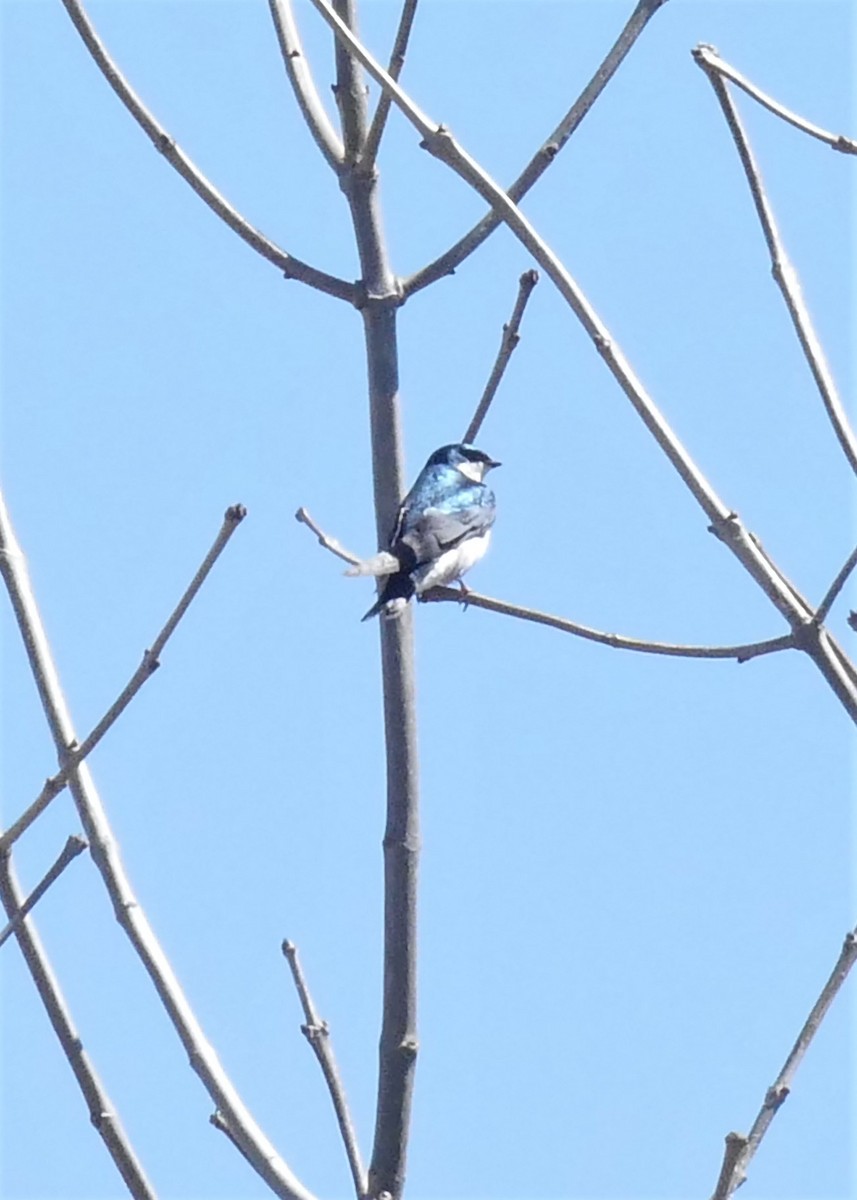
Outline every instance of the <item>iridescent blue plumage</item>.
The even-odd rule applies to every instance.
[[[377,601],[364,616],[365,620],[382,612],[389,617],[398,616],[413,595],[459,579],[486,552],[495,515],[495,496],[482,481],[487,472],[500,464],[470,445],[454,444],[439,449],[432,454],[402,504],[387,549],[391,559],[382,554],[355,573],[388,574],[387,581]],[[371,564],[386,560],[386,568],[377,569]]]

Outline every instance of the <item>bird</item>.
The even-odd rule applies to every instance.
[[[419,597],[428,589],[458,581],[487,551],[495,518],[495,495],[483,482],[486,473],[502,464],[470,444],[454,443],[440,448],[432,453],[401,505],[385,551],[350,568],[345,574],[388,577],[379,597],[363,617],[363,622],[381,613],[387,618],[399,617],[413,595]]]

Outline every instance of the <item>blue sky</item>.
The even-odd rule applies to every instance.
[[[4,485],[79,733],[88,732],[128,678],[190,578],[231,502],[250,511],[147,685],[90,761],[137,894],[221,1059],[259,1122],[306,1185],[325,1198],[349,1195],[348,1174],[279,945],[297,941],[318,1007],[330,1023],[366,1157],[373,1132],[380,989],[383,762],[377,629],[358,622],[372,598],[292,517],[300,504],[356,552],[374,551],[362,329],[355,310],[283,278],[221,224],[154,151],[95,70],[58,0],[2,0],[2,410]],[[486,612],[431,605],[416,613],[422,792],[420,1049],[407,1194],[415,1200],[688,1200],[713,1191],[726,1132],[748,1128],[855,920],[850,722],[812,664],[793,652],[740,665],[630,655]],[[772,95],[820,125],[855,136],[853,8],[843,0],[670,0],[523,208],[581,285],[702,470],[803,593],[818,601],[855,543],[848,473],[777,292],[743,177],[714,95],[689,53],[705,41]],[[495,543],[470,580],[477,590],[629,636],[717,645],[780,635],[785,624],[718,541],[547,279],[541,281],[480,444],[499,460]],[[296,113],[263,1],[92,3],[102,37],[143,98],[188,154],[246,216],[288,251],[349,280],[358,273],[344,199]],[[211,1107],[117,923],[92,863],[79,858],[38,906],[38,923],[84,1041],[159,1194],[172,1200],[248,1200],[268,1193],[208,1118]],[[630,12],[631,2],[422,2],[402,83],[499,181],[511,181],[577,95]],[[2,1192],[12,1200],[110,1200],[123,1194],[12,943],[2,949]],[[414,297],[400,313],[401,388],[409,476],[468,425],[529,257],[503,229],[453,276]],[[846,405],[853,395],[854,164],[739,98],[783,234]],[[751,1169],[746,1200],[840,1200],[855,1195],[853,999],[846,991],[832,1010]],[[443,251],[484,209],[395,115],[381,154],[383,216],[395,270],[406,276]],[[4,823],[10,823],[55,768],[49,737],[4,605]],[[15,848],[19,874],[31,888],[79,824],[65,794]],[[302,34],[324,96],[331,78],[330,39],[307,3],[297,5]],[[399,6],[380,0],[361,5],[365,41],[385,59]],[[857,594],[850,586],[829,622],[846,647],[854,640],[843,619]]]

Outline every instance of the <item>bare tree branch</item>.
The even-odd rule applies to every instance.
[[[270,9],[286,71],[296,99],[309,131],[331,168],[339,175],[344,159],[344,150],[341,140],[331,124],[317,91],[311,71],[303,50],[295,19],[291,0],[268,0]]]
[[[324,0],[310,0],[345,44],[349,46],[380,85],[391,94],[394,101],[423,137],[425,149],[443,161],[496,207],[502,218],[549,274],[580,320],[636,408],[712,522],[722,522],[736,518],[718,498],[666,424],[609,337],[609,332],[591,308],[568,273],[506,194],[458,145],[445,127],[437,125],[424,115],[395,82],[391,80]]]
[[[226,510],[222,526],[212,546],[172,614],[150,648],[144,651],[142,661],[123,690],[98,723],[79,746],[68,746],[61,770],[47,780],[38,797],[0,838],[0,852],[6,851],[65,787],[72,771],[87,758],[160,664],[160,654],[233,533],[246,514],[246,509],[241,505],[235,505]],[[0,522],[0,574],[4,575],[10,551],[6,544],[4,523]]]
[[[344,1087],[332,1047],[327,1022],[321,1018],[315,1007],[298,958],[297,947],[286,939],[282,944],[282,951],[288,962],[304,1013],[306,1022],[301,1028],[319,1063],[332,1101],[352,1176],[357,1200],[363,1200],[367,1193],[367,1182],[353,1122],[350,1113]]]
[[[316,536],[322,546],[344,561],[354,565],[359,564],[362,560],[342,546],[340,542],[324,532],[311,516],[306,508],[302,506],[297,511],[295,515],[297,521],[307,526]]]
[[[475,593],[468,589],[463,593],[451,587],[434,587],[419,598],[424,602],[453,602],[543,625],[595,642],[615,648],[665,656],[710,659],[735,659],[741,663],[760,656],[795,648],[795,638],[790,634],[776,638],[744,644],[713,646],[667,643],[637,639],[598,630],[564,618]]]
[[[416,11],[418,0],[404,0],[403,6],[388,66],[388,73],[392,79],[398,80],[404,65],[406,51]],[[388,95],[382,92],[368,133],[360,164],[361,171],[371,171],[374,167],[392,102]]]
[[[787,254],[762,183],[761,174],[736,107],[724,83],[719,67],[720,60],[705,46],[699,46],[693,52],[694,59],[709,80],[720,104],[740,157],[771,259],[773,277],[780,290],[793,323],[800,344],[843,452],[853,470],[857,473],[857,438],[851,428],[823,349],[815,331],[803,297],[798,276]]]
[[[275,1194],[287,1200],[314,1200],[311,1194],[291,1171],[253,1119],[208,1042],[128,880],[115,837],[86,763],[74,767],[68,782],[95,863],[111,899],[116,917],[147,971],[190,1059],[190,1063],[219,1109],[224,1112],[246,1158]],[[23,558],[7,515],[0,502],[0,528],[7,551],[3,557],[5,579],[15,615],[60,763],[64,763],[69,747],[76,745],[76,736]]]
[[[465,444],[471,444],[475,441],[495,395],[512,354],[520,339],[519,330],[522,317],[530,296],[538,281],[538,272],[531,269],[522,274],[519,281],[519,291],[513,311],[508,323],[504,325],[499,351],[484,391],[472,420],[462,439]]]
[[[68,838],[62,851],[53,864],[0,933],[0,947],[23,922],[25,918],[41,897],[75,857],[87,848],[87,843],[80,837],[73,835]],[[8,850],[3,849],[0,854],[8,855]]]
[[[399,1200],[403,1192],[417,1050],[416,1013],[416,948],[419,839],[419,788],[412,614],[408,611],[397,622],[380,622],[386,764],[387,812],[383,843],[384,877],[383,1014],[379,1048],[378,1098],[368,1189],[373,1198],[386,1191],[392,1200]],[[403,496],[403,447],[398,386],[397,310],[402,298],[386,249],[378,199],[377,173],[359,171],[359,160],[367,139],[367,103],[365,79],[355,56],[337,39],[335,92],[341,119],[347,164],[356,168],[342,173],[341,185],[349,205],[361,267],[361,302],[367,363],[376,531],[380,544],[384,544]],[[335,0],[337,21],[350,30],[354,25],[354,0]]]
[[[857,563],[857,548],[855,548],[850,555],[828,589],[815,614],[815,620],[818,625],[822,624],[826,619],[833,604],[837,598],[854,568]]]
[[[445,127],[435,125],[386,73],[323,0],[310,1],[391,98],[423,137],[423,147],[446,164],[488,201],[547,273],[592,340],[623,392],[711,522],[710,528],[725,543],[791,626],[798,646],[810,656],[850,716],[857,724],[857,686],[852,665],[830,634],[814,625],[812,609],[802,601],[733,511],[727,507],[712,488],[655,405],[608,330],[571,275],[510,198],[456,141]]]
[[[159,151],[209,207],[254,250],[283,271],[286,278],[295,279],[336,298],[354,303],[356,292],[352,284],[317,269],[284,251],[248,222],[225,198],[198,169],[144,105],[119,70],[93,28],[80,0],[61,0],[96,64],[118,97]]]
[[[428,603],[447,602],[462,604],[548,626],[570,634],[615,648],[676,657],[723,659],[735,659],[741,663],[763,655],[796,648],[795,637],[790,634],[767,640],[733,645],[711,646],[665,643],[638,639],[601,631],[564,618],[500,600],[471,591],[448,587],[434,587],[421,595],[420,601]],[[301,508],[296,515],[298,520],[312,530],[322,546],[345,561],[355,563],[363,561],[346,549],[335,539],[326,534],[305,509]]]
[[[91,1122],[101,1138],[131,1196],[136,1200],[156,1200],[156,1194],[135,1154],[113,1105],[90,1062],[81,1038],[73,1023],[62,993],[32,919],[28,918],[16,928],[16,937],[29,971],[88,1109]],[[7,914],[12,920],[22,907],[23,898],[8,853],[0,853],[0,898]]]
[[[840,954],[831,974],[810,1013],[775,1082],[768,1090],[760,1110],[747,1138],[735,1133],[727,1135],[724,1161],[712,1200],[727,1200],[746,1179],[746,1168],[755,1154],[775,1115],[789,1094],[793,1078],[818,1029],[857,959],[857,928],[846,935]]]
[[[706,72],[710,70],[730,80],[769,111],[795,127],[815,138],[824,142],[835,150],[850,154],[857,154],[857,141],[840,134],[833,134],[794,113],[755,86],[733,67],[720,58],[714,47],[702,43],[693,53],[698,63]]]
[[[556,157],[580,124],[628,54],[650,19],[667,0],[639,0],[614,44],[578,98],[543,145],[508,189],[508,196],[516,203],[529,191]],[[450,274],[503,222],[493,206],[491,210],[466,234],[434,261],[403,281],[403,290],[406,297]]]
[[[346,166],[353,166],[359,161],[367,135],[367,93],[359,63],[338,39],[334,43],[336,67],[336,82],[333,89],[340,116]],[[337,15],[350,30],[357,31],[356,0],[332,0]]]

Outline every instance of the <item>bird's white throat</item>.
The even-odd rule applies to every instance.
[[[457,465],[456,469],[470,481],[478,483],[482,483],[489,465],[483,462],[473,461],[466,461]]]

